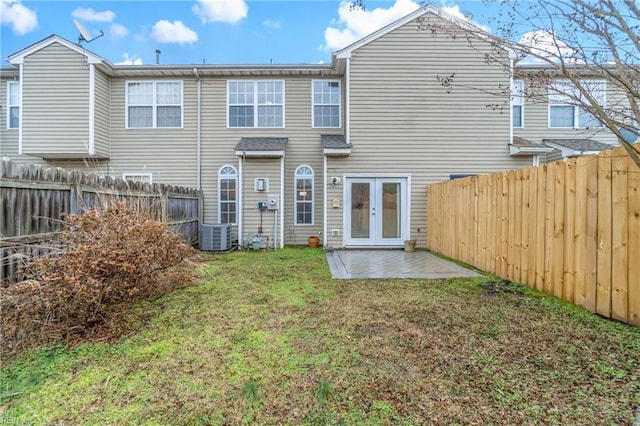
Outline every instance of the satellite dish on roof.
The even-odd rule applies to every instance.
[[[90,33],[84,25],[75,19],[72,21],[79,32],[78,40],[78,44],[81,44],[83,40],[84,41],[88,43],[95,39],[96,38],[102,37],[104,34],[102,30],[101,30],[99,35],[96,37],[92,37]]]

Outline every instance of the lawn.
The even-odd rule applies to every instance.
[[[90,342],[72,348],[60,347],[33,351],[2,367],[0,424],[147,424],[151,425],[270,424],[632,424],[640,401],[640,329],[592,316],[559,300],[490,278],[442,280],[332,280],[322,250],[288,248],[274,252],[242,252],[206,256],[200,280],[192,286],[140,306],[128,321],[133,331],[115,342]]]

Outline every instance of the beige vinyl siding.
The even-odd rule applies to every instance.
[[[550,128],[548,118],[549,106],[546,100],[547,90],[546,86],[534,90],[535,95],[524,100],[523,128],[514,128],[514,135],[530,140],[537,143],[542,143],[543,139],[592,139],[603,143],[616,144],[616,137],[606,127],[589,129],[555,128]],[[607,90],[606,99],[607,105],[611,102],[618,102],[619,96]],[[524,88],[530,90],[531,88]]]
[[[309,235],[322,233],[322,209],[323,191],[322,171],[323,161],[320,135],[326,133],[341,133],[343,129],[313,129],[311,96],[312,92],[312,77],[286,77],[285,82],[285,128],[227,128],[226,96],[227,78],[208,78],[203,80],[202,91],[203,100],[202,109],[203,116],[202,143],[202,187],[205,198],[204,215],[206,223],[216,223],[218,219],[217,204],[218,196],[217,187],[218,171],[224,164],[231,164],[239,171],[241,158],[237,157],[234,149],[242,137],[288,137],[288,143],[285,154],[285,177],[284,200],[280,201],[285,215],[285,244],[305,244]],[[260,217],[257,207],[257,201],[266,201],[266,193],[254,193],[254,177],[270,177],[269,194],[280,195],[280,159],[262,160],[247,158],[245,163],[244,192],[246,209],[244,213],[244,233],[256,233]],[[296,168],[303,164],[310,165],[314,169],[315,225],[294,226],[294,173]],[[262,225],[269,238],[273,239],[273,212],[264,212],[263,221],[269,216],[270,225]],[[265,80],[283,80],[281,77],[265,78]],[[236,76],[229,80],[239,80]]]
[[[489,45],[479,40],[474,41],[475,48],[470,48],[465,37],[451,38],[441,30],[435,34],[425,31],[418,31],[417,22],[411,22],[389,33],[353,52],[351,62],[351,131],[352,153],[348,159],[329,159],[329,175],[351,173],[411,175],[411,235],[422,247],[426,242],[426,188],[428,184],[449,179],[450,174],[479,174],[531,165],[531,157],[514,158],[509,155],[510,121],[507,96],[498,96],[509,83],[509,75],[498,65],[487,65],[484,54],[490,51]],[[343,238],[342,217],[339,211],[329,207],[330,220],[327,229],[341,228],[341,237],[328,237],[329,245],[340,246]],[[436,76],[448,76],[455,74],[450,94]],[[343,189],[341,185],[329,194],[329,202]],[[495,110],[487,106],[493,104],[503,107]]]
[[[267,195],[280,195],[281,183],[280,176],[281,162],[281,158],[250,158],[245,160],[245,168],[244,179],[239,179],[239,185],[243,185],[245,189],[242,202],[245,206],[243,223],[243,235],[258,233],[260,224],[260,213],[258,207],[258,201],[267,201]],[[278,227],[280,227],[280,212],[274,213],[274,211],[268,210],[262,213],[262,227],[263,234],[269,237],[270,247],[273,247],[274,239],[274,226],[275,214],[278,214]],[[254,178],[265,178],[269,179],[269,191],[265,192],[256,192],[254,189]],[[287,208],[287,206],[282,204],[281,199],[281,207]],[[279,242],[280,236],[279,230],[277,237]],[[217,193],[215,199],[217,203]]]
[[[85,61],[85,57],[57,43],[53,43],[25,58],[23,66],[22,110],[23,142],[23,153],[29,154],[69,158],[87,156],[89,152],[89,66]]]
[[[94,115],[95,113],[94,127],[95,155],[101,158],[109,158],[110,152],[110,123],[111,119],[110,110],[110,77],[98,70],[95,70],[95,100]]]
[[[196,128],[197,124],[196,107],[196,80],[191,78],[174,77],[163,79],[169,81],[183,81],[183,128],[126,128],[125,123],[126,102],[125,97],[127,81],[162,81],[151,77],[147,79],[119,78],[112,77],[111,82],[111,141],[110,174],[120,178],[123,173],[152,173],[153,182],[191,187],[196,187]]]

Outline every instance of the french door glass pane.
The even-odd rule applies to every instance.
[[[357,183],[353,182],[351,186],[351,238],[370,238],[370,183]]]
[[[383,215],[382,222],[382,234],[383,238],[401,238],[400,231],[400,183],[383,183],[382,194],[383,199],[382,200]]]

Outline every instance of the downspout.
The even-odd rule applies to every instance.
[[[285,158],[284,153],[281,159],[281,171],[280,194],[280,204],[279,208],[280,216],[280,245],[279,243],[280,248],[284,248],[284,207],[285,203],[284,200],[285,170]]]
[[[345,87],[346,85],[345,94],[345,140],[347,144],[351,145],[350,136],[350,58],[346,58],[345,83]]]
[[[197,79],[197,117],[196,140],[196,187],[199,192],[202,188],[201,185],[201,79],[199,75],[196,66],[193,69],[194,74]]]
[[[326,248],[327,244],[327,240],[328,236],[327,231],[328,231],[327,222],[328,215],[327,208],[328,210],[327,203],[328,199],[327,194],[327,169],[328,165],[327,156],[323,153],[323,232],[323,244]]]
[[[24,84],[23,75],[23,65],[21,62],[19,65],[19,112],[18,135],[18,154],[23,154],[23,127],[24,129],[23,122],[23,88]]]
[[[95,155],[95,91],[96,86],[95,81],[95,64],[91,63],[89,66],[89,108],[88,133],[89,131],[88,152],[90,156]]]
[[[509,133],[508,148],[513,142],[513,98],[512,94],[514,79],[514,71],[515,73],[514,64],[514,59],[510,59],[509,64],[510,62],[510,69],[509,100]]]
[[[243,151],[242,155],[239,159],[239,176],[240,182],[238,190],[238,197],[240,204],[237,208],[239,217],[238,220],[238,240],[240,246],[244,245],[243,237],[244,221],[244,174],[245,174],[244,170],[245,164],[246,152]]]

